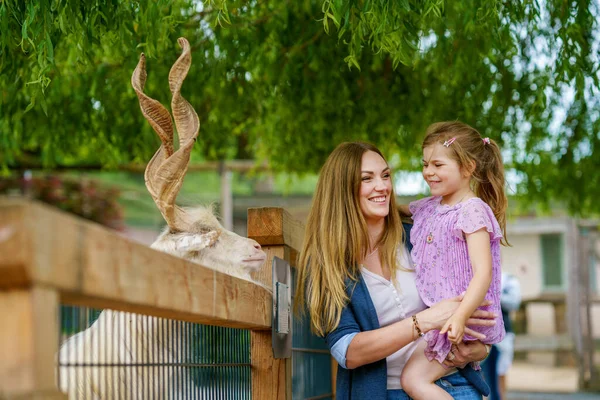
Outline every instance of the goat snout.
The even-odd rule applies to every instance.
[[[251,247],[247,248],[248,250],[247,256],[242,261],[246,268],[253,270],[258,269],[263,265],[266,260],[267,256],[265,252],[262,249],[261,245],[257,242],[249,238],[249,243]]]

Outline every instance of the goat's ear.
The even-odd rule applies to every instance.
[[[206,233],[200,234],[189,234],[182,236],[178,237],[175,241],[175,246],[177,250],[181,252],[200,251],[207,247],[214,245],[220,235],[220,232],[213,230]]]

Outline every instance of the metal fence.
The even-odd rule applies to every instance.
[[[61,310],[61,340],[57,366],[58,386],[73,399],[251,399],[250,335],[248,330],[203,325],[119,311],[93,309],[62,305]]]
[[[323,338],[317,337],[311,333],[308,321],[294,320],[293,329],[294,329],[292,353],[292,381],[293,399],[301,400],[333,399],[332,384],[331,356]]]
[[[330,352],[323,338],[316,336],[311,332],[309,319],[306,315],[302,318],[298,318],[294,315],[293,323],[292,352],[292,400],[299,400],[334,399],[332,388],[332,368]],[[292,272],[293,284],[293,295],[295,295],[296,281],[296,272],[294,268]]]

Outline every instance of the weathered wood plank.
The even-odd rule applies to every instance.
[[[2,359],[0,363],[0,394],[9,398],[58,398],[62,397],[55,387],[54,362],[54,357],[58,349],[58,309],[59,301],[57,292],[51,289],[36,287],[27,289],[5,290],[0,290],[0,315],[2,315],[2,329],[0,329],[0,352]],[[43,325],[44,329],[37,329]]]
[[[271,293],[258,285],[149,248],[129,240],[103,227],[36,202],[0,199],[0,255],[0,288],[28,287],[35,284],[53,288],[59,291],[64,302],[94,307],[109,308],[195,322],[231,327],[254,329],[269,329],[271,325]]]
[[[257,282],[261,283],[267,287],[272,287],[272,261],[275,256],[282,258],[286,260],[290,259],[291,249],[286,246],[263,246],[262,248],[267,255],[267,260],[263,266],[257,271],[252,274],[252,278]]]
[[[540,335],[535,335],[521,334],[515,336],[514,348],[515,352],[548,351],[570,351],[574,350],[574,345],[572,340],[568,334],[552,335],[548,335],[544,336]]]
[[[262,245],[286,245],[296,251],[301,251],[304,235],[304,226],[301,222],[294,220],[290,214],[281,208],[263,207],[265,208],[250,208],[248,211],[248,237],[251,237]]]
[[[272,338],[272,331],[251,331],[251,338],[252,387],[252,396],[254,399],[277,400],[291,399],[291,370],[288,366],[292,359],[273,359]],[[284,248],[287,246],[268,246],[264,249],[267,251],[269,261],[274,257],[278,257],[284,259],[290,253]],[[268,261],[266,270],[269,270],[269,277],[272,270],[272,264]],[[250,230],[248,236],[251,237]]]
[[[273,356],[271,332],[265,331],[251,331],[251,338],[252,379],[252,397],[256,399],[273,400],[283,400],[287,399],[287,386],[291,384],[291,379],[286,380],[286,359],[274,359]]]

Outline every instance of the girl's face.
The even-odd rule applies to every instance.
[[[450,150],[441,144],[437,143],[423,149],[423,176],[430,188],[432,196],[441,196],[447,200],[451,199],[453,195],[457,194],[461,195],[465,190],[469,189],[470,179],[470,174],[465,173],[454,159],[450,157]]]
[[[360,198],[360,208],[367,222],[376,222],[386,217],[389,213],[389,205],[392,192],[391,171],[384,159],[378,154],[372,151],[368,151],[363,154],[361,162],[361,183],[359,196]]]

